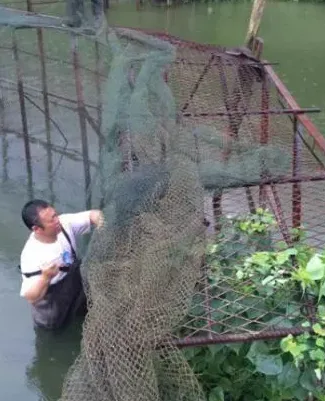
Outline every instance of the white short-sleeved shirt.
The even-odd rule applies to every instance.
[[[58,261],[62,263],[67,263],[72,262],[73,259],[71,247],[64,234],[60,232],[57,237],[57,240],[53,243],[43,243],[36,239],[34,233],[31,233],[22,251],[20,261],[21,269],[22,273],[30,273],[41,269],[42,266],[50,264],[51,262]],[[73,247],[76,252],[76,238],[80,235],[88,233],[91,227],[90,215],[90,211],[78,212],[80,213],[63,214],[59,216],[60,223],[67,233],[70,238]],[[25,275],[22,275],[22,282],[20,295],[24,296],[27,290],[39,279],[38,275],[27,278]],[[56,276],[52,278],[50,284],[54,284],[63,279],[67,273],[63,272],[59,272]]]

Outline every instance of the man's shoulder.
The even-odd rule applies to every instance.
[[[22,257],[23,256],[27,254],[37,246],[37,242],[35,239],[33,234],[31,233],[27,239],[25,243],[21,252]]]
[[[42,244],[34,238],[33,234],[30,234],[30,235],[26,242],[25,243],[21,252],[20,259],[21,264],[23,264],[25,268],[25,264],[28,264],[27,265],[32,261],[39,258],[43,252],[41,248]]]

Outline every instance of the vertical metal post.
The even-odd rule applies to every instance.
[[[261,100],[261,107],[262,111],[267,111],[269,108],[269,92],[268,79],[267,75],[263,72],[261,88],[262,93],[261,94],[262,99]],[[269,116],[266,112],[261,115],[261,125],[260,144],[265,146],[268,142],[269,138]],[[266,203],[267,194],[265,186],[261,185],[259,187],[259,203],[261,207],[265,207]],[[262,174],[261,179],[266,178],[266,173],[263,159],[261,160],[262,168]]]
[[[30,0],[26,0],[27,11],[30,12],[32,12],[32,1]]]
[[[102,106],[101,89],[100,66],[100,52],[99,45],[97,41],[95,41],[95,54],[96,66],[95,65],[96,72],[96,84],[97,106],[97,119],[99,131],[101,134],[102,126]],[[104,172],[102,166],[102,160],[101,153],[105,146],[105,139],[103,135],[99,135],[98,144],[99,148],[99,158],[98,169],[100,184],[99,182],[100,188],[100,208],[104,207],[105,189],[105,181]]]
[[[29,137],[27,119],[26,108],[25,104],[24,91],[22,70],[18,54],[18,49],[17,44],[16,33],[14,29],[12,36],[13,42],[13,53],[16,64],[17,84],[21,115],[22,122],[23,136],[24,141],[25,155],[27,175],[27,186],[29,200],[33,198],[33,180],[32,167]]]
[[[0,99],[0,132],[2,148],[2,169],[3,173],[2,178],[3,182],[7,181],[8,177],[8,170],[7,166],[8,160],[8,142],[5,131],[5,111],[4,100],[1,96]]]
[[[47,146],[46,148],[47,152],[47,160],[48,182],[51,202],[54,203],[53,180],[53,167],[52,152],[51,133],[50,114],[48,93],[47,80],[46,66],[44,49],[43,34],[43,29],[38,27],[37,32],[38,44],[40,64],[41,64],[41,74],[42,88],[44,109],[45,123],[46,138]]]
[[[293,124],[293,157],[292,170],[293,178],[298,177],[300,172],[301,156],[301,139],[299,133],[299,129],[297,117],[295,114]],[[293,183],[292,192],[292,222],[293,228],[299,228],[301,224],[301,183],[297,182]]]
[[[91,209],[91,196],[90,189],[91,180],[89,159],[87,131],[85,113],[85,106],[83,90],[81,73],[80,68],[79,57],[77,45],[77,39],[76,35],[72,34],[71,38],[72,46],[72,53],[74,72],[75,82],[77,101],[79,120],[81,137],[82,148],[83,162],[84,171],[85,189],[85,204],[87,209]]]

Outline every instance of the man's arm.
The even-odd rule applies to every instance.
[[[56,276],[59,272],[59,267],[57,263],[55,263],[50,266],[42,270],[42,272],[35,282],[30,288],[28,288],[24,294],[24,298],[31,303],[34,303],[42,299],[45,295],[50,284],[51,279]]]

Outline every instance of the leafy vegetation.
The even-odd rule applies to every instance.
[[[223,322],[227,316],[228,332],[230,324],[233,332],[238,332],[245,321],[245,330],[259,331],[262,324],[277,327],[289,327],[300,326],[305,328],[305,333],[295,337],[289,335],[281,340],[261,341],[205,346],[185,349],[184,353],[202,385],[208,401],[262,401],[305,400],[312,396],[314,400],[325,401],[325,254],[319,254],[305,243],[304,232],[296,229],[292,234],[298,239],[289,249],[286,243],[274,241],[277,225],[273,215],[266,210],[258,209],[255,214],[251,214],[240,219],[226,220],[223,225],[223,229],[214,242],[207,247],[206,260],[209,268],[208,273],[211,289],[212,319],[218,323],[214,327],[215,332],[225,332]],[[196,295],[191,313],[196,314],[195,328],[204,327],[204,296]],[[314,315],[303,314],[302,301],[311,298],[316,301],[311,304]],[[188,329],[182,335],[191,334]]]

